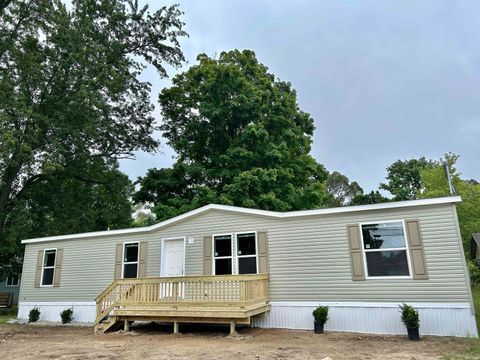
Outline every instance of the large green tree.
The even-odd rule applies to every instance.
[[[334,171],[328,175],[326,183],[327,189],[329,196],[328,202],[328,206],[332,207],[336,207],[352,205],[352,202],[354,198],[364,194],[363,190],[357,182],[355,181],[350,182],[347,176],[342,174],[337,171]]]
[[[242,51],[235,50],[221,53],[217,59],[201,54],[197,59],[199,63],[173,79],[173,85],[161,92],[159,100],[164,121],[161,128],[168,143],[178,153],[178,160],[172,169],[150,169],[145,177],[139,180],[141,187],[135,198],[137,202],[149,202],[154,204],[154,211],[160,220],[211,202],[282,211],[319,207],[325,204],[327,196],[325,189],[326,171],[310,154],[314,126],[312,117],[299,108],[296,93],[289,83],[275,78],[263,64],[259,63],[253,51],[246,50]]]
[[[417,198],[419,196],[421,189],[421,171],[427,168],[433,164],[433,160],[429,160],[423,157],[417,159],[415,158],[404,160],[397,160],[387,168],[387,182],[379,184],[380,189],[386,190],[392,194],[395,201],[410,200]]]
[[[455,165],[459,157],[454,154],[446,154],[445,157],[449,167],[455,192],[462,197],[462,202],[456,205],[464,247],[467,253],[469,246],[472,233],[480,231],[480,184],[474,180],[464,180],[456,170]],[[450,194],[446,172],[444,166],[438,162],[431,166],[425,169],[421,172],[422,186],[423,190],[420,197],[425,198],[449,196]]]
[[[145,7],[138,7],[137,1],[117,0],[74,0],[69,11],[60,0],[0,1],[0,243],[8,242],[9,227],[20,205],[42,196],[33,193],[34,189],[41,191],[56,184],[62,192],[73,194],[71,187],[83,183],[106,184],[111,174],[116,172],[116,159],[131,157],[135,150],[153,151],[159,144],[152,136],[155,127],[150,96],[151,83],[139,80],[139,75],[147,64],[154,65],[160,77],[166,76],[165,64],[177,66],[184,60],[177,38],[185,35],[178,6],[164,7],[152,13]],[[59,218],[73,224],[75,219]]]

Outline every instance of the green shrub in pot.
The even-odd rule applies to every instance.
[[[319,334],[324,332],[324,325],[327,321],[328,319],[329,307],[327,306],[319,306],[313,311],[314,323],[314,329],[315,333],[319,333]]]

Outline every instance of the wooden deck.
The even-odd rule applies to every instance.
[[[250,324],[252,316],[260,314],[270,310],[268,286],[268,274],[252,275],[194,276],[129,279],[116,280],[96,298],[97,310],[95,331],[106,331],[112,328],[122,326],[127,330],[132,321],[142,321],[173,322],[174,332],[178,332],[178,324],[198,322],[205,323],[223,323],[230,324],[230,331],[234,332],[236,324]]]

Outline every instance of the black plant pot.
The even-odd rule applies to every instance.
[[[419,339],[419,328],[407,328],[407,331],[409,340],[416,341],[420,340]]]
[[[314,322],[314,332],[317,334],[323,334],[324,332],[324,323],[322,323]]]

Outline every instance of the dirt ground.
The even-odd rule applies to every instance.
[[[262,329],[240,328],[237,335],[227,336],[227,327],[185,326],[180,327],[181,334],[173,335],[170,326],[153,324],[133,325],[129,333],[119,332],[93,335],[93,328],[83,327],[9,324],[0,326],[0,359],[126,359],[130,360],[143,359],[230,359],[334,359],[442,359],[444,355],[448,359],[465,358],[469,359],[477,357],[464,357],[460,354],[475,352],[479,340],[438,337],[424,337],[418,342],[411,342],[402,336],[380,336],[345,333],[327,333],[320,336],[309,331],[274,329]]]

